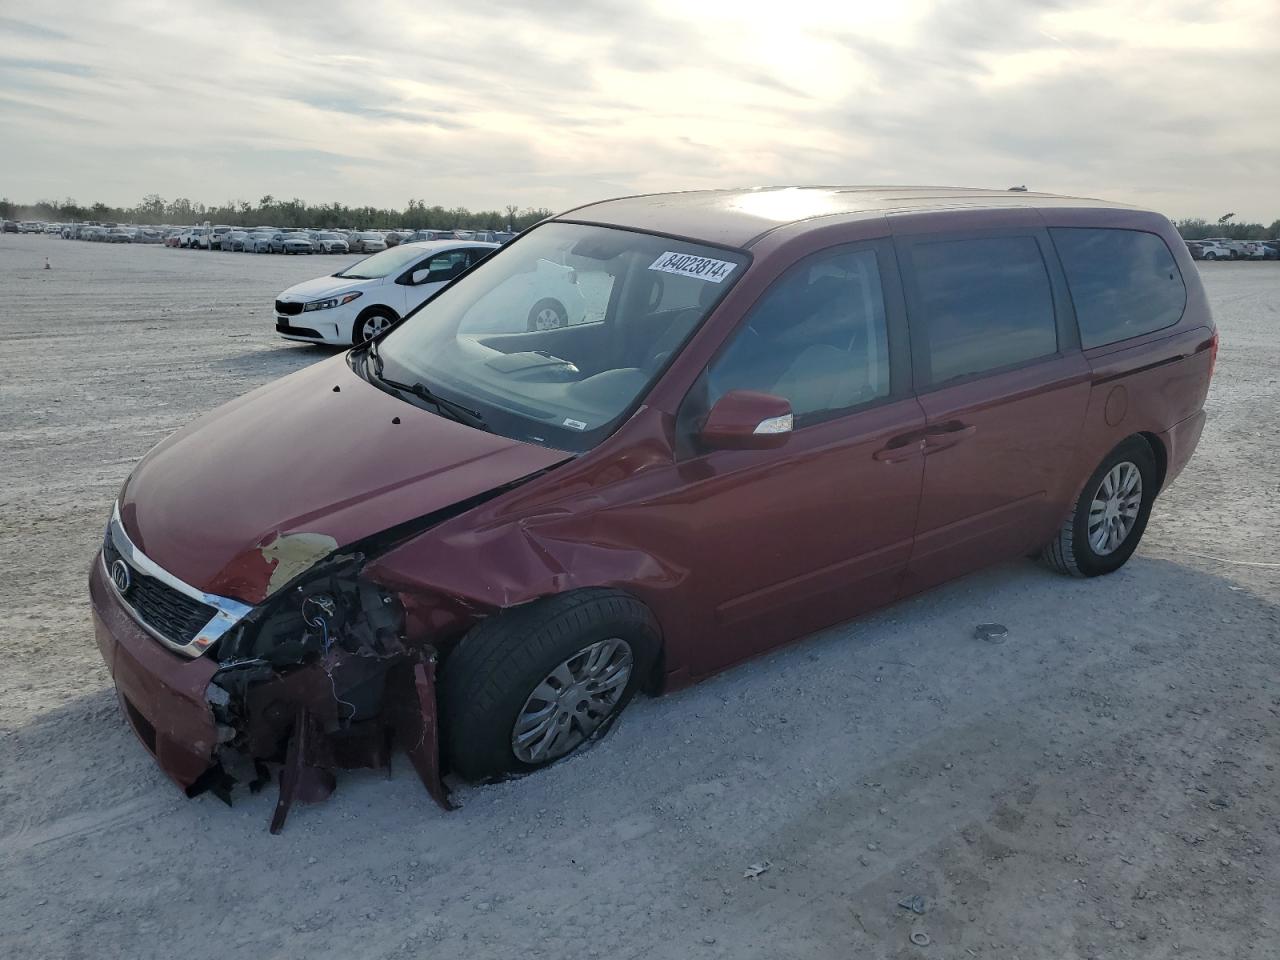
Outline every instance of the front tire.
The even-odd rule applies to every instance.
[[[658,623],[644,604],[620,590],[592,589],[548,598],[489,617],[469,633],[446,660],[441,678],[442,734],[452,769],[467,780],[485,780],[534,770],[570,755],[584,744],[604,735],[648,676],[660,649]]]
[[[1051,568],[1070,576],[1091,577],[1111,573],[1123,566],[1136,549],[1144,532],[1157,490],[1157,472],[1155,459],[1149,444],[1140,437],[1130,437],[1108,455],[1090,477],[1053,541],[1043,549],[1042,559]]]
[[[354,324],[352,338],[353,345],[358,345],[371,339],[390,327],[397,321],[397,317],[385,308],[372,308],[359,316]]]

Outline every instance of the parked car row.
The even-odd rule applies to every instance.
[[[22,221],[0,220],[0,232],[9,233],[56,233],[61,225],[49,224],[39,221]]]
[[[269,226],[243,227],[222,224],[181,227],[166,225],[141,225],[94,221],[67,224],[32,221],[0,220],[0,233],[38,233],[96,242],[153,243],[177,248],[262,253],[325,253],[334,254],[357,253],[372,254],[404,243],[443,240],[503,244],[513,238],[516,233],[508,231],[476,231],[456,229],[376,230],[278,228]]]
[[[59,232],[65,238],[97,242],[122,243],[161,244],[164,239],[163,232],[156,228],[97,224],[77,224],[60,228]]]
[[[1207,238],[1199,240],[1186,241],[1187,248],[1195,260],[1235,260],[1239,259],[1262,260],[1273,260],[1280,259],[1280,238],[1267,241],[1244,241],[1225,238]]]

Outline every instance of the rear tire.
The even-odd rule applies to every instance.
[[[1042,550],[1041,559],[1046,565],[1063,574],[1079,577],[1091,577],[1111,573],[1123,566],[1136,549],[1144,532],[1157,490],[1157,469],[1154,455],[1148,443],[1140,437],[1131,437],[1123,442],[1106,457],[1084,485],[1072,509],[1054,539]]]
[[[535,770],[572,754],[584,744],[603,736],[650,674],[661,646],[657,622],[644,604],[619,589],[591,589],[552,597],[505,611],[483,621],[468,634],[446,660],[441,676],[442,734],[452,770],[468,780],[485,780]],[[605,651],[614,659],[602,660],[596,673],[590,670],[592,651]],[[539,733],[539,715],[547,716],[545,738]],[[558,676],[572,677],[572,684],[560,684]],[[557,690],[568,696],[557,701],[553,695]],[[550,690],[545,700],[538,694]]]
[[[561,302],[554,298],[543,298],[534,304],[529,313],[527,328],[529,332],[559,329],[568,326],[568,319],[567,310]]]

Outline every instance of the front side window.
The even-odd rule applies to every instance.
[[[1054,354],[1058,351],[1056,320],[1049,276],[1035,237],[996,237],[918,242],[910,248],[919,302],[910,318],[914,340],[922,344],[927,384],[936,386],[952,380],[1023,363]]]
[[[468,252],[464,250],[447,251],[433,257],[424,265],[429,272],[422,282],[427,284],[447,282],[458,275],[466,269],[468,262]]]
[[[588,450],[606,437],[635,406],[717,301],[747,269],[747,254],[683,240],[610,228],[555,222],[537,227],[438,293],[377,344],[373,382],[417,384],[480,415],[483,427],[511,437],[571,451]]]
[[[1062,262],[1080,330],[1082,346],[1087,349],[1142,335],[1173,325],[1181,319],[1186,303],[1186,289],[1180,272],[1165,242],[1155,234],[1135,230],[1092,228],[1052,228],[1049,232]]]
[[[876,253],[872,250],[842,250],[814,256],[793,267],[766,292],[706,372],[706,409],[731,390],[753,390],[783,397],[789,401],[798,426],[815,423],[889,394],[890,386],[886,316]]]

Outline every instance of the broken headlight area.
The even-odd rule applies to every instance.
[[[273,768],[279,767],[279,796],[271,824],[272,833],[281,830],[293,801],[313,802],[326,798],[335,787],[335,769],[389,768],[393,743],[404,748],[431,796],[447,810],[451,807],[440,773],[435,685],[436,651],[428,645],[409,644],[405,636],[405,609],[396,594],[361,577],[362,555],[326,560],[248,615],[213,651],[220,665],[205,694],[218,728],[218,743],[211,768],[187,791],[191,797],[208,789],[230,804],[231,789],[247,769],[253,771],[249,787],[255,791],[269,781]]]

